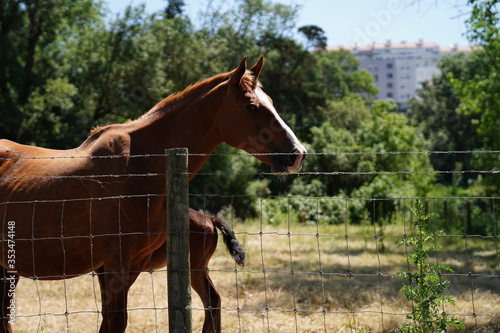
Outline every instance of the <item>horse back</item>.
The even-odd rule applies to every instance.
[[[9,176],[17,178],[39,176],[53,177],[63,175],[71,175],[96,174],[96,172],[105,172],[111,174],[125,171],[123,161],[119,156],[129,155],[130,149],[130,142],[126,133],[122,133],[118,130],[113,130],[113,126],[109,126],[92,134],[80,147],[66,150],[59,150],[25,145],[4,139],[0,140],[0,177],[5,180]]]

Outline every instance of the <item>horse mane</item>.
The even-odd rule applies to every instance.
[[[187,88],[180,92],[175,93],[165,98],[154,106],[151,110],[142,115],[139,119],[146,117],[166,109],[168,109],[168,106],[173,105],[190,96],[199,94],[209,90],[230,79],[234,72],[233,70],[231,72],[219,74],[189,86]],[[261,84],[255,81],[254,75],[248,70],[247,70],[241,81],[242,88],[252,90]]]
[[[169,106],[173,105],[190,96],[199,94],[215,87],[221,83],[230,79],[234,72],[233,70],[231,72],[219,74],[189,86],[187,88],[180,92],[175,93],[165,98],[148,111],[138,118],[136,120],[142,120],[150,116],[159,115],[159,113],[169,109]],[[255,82],[254,74],[250,71],[248,69],[243,77],[242,76],[241,83],[242,89],[252,90],[261,85],[260,82]],[[88,143],[96,139],[114,124],[106,124],[108,125],[97,126],[92,129],[84,143]],[[126,123],[133,122],[133,120],[130,120]]]

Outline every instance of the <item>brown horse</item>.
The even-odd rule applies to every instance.
[[[245,265],[246,255],[242,246],[237,240],[232,230],[223,220],[202,214],[193,210],[189,210],[190,230],[190,249],[199,252],[190,257],[191,273],[191,283],[192,287],[199,295],[203,303],[205,310],[205,319],[203,328],[203,332],[220,332],[221,328],[221,298],[209,276],[208,269],[208,264],[217,246],[218,237],[216,228],[220,230],[222,234],[224,242],[229,252],[236,262],[241,266]],[[158,266],[152,268],[160,268],[164,266],[164,262],[159,262]],[[166,246],[162,245],[162,253],[166,253]],[[203,253],[200,255],[200,247],[204,248]],[[100,281],[105,279],[101,278]]]
[[[0,218],[2,222],[2,254],[3,278],[1,282],[3,330],[11,331],[8,319],[11,292],[19,276],[48,280],[74,277],[91,272],[98,273],[102,288],[102,322],[99,332],[124,332],[127,324],[127,293],[141,271],[165,266],[164,245],[166,238],[164,159],[165,148],[188,147],[189,154],[189,180],[196,175],[217,145],[223,142],[246,151],[271,166],[275,173],[299,171],[306,150],[274,109],[272,102],[259,85],[258,80],[263,64],[263,57],[248,71],[244,57],[238,67],[231,72],[215,76],[190,87],[178,94],[166,98],[138,119],[124,124],[115,124],[96,129],[78,148],[67,150],[54,150],[22,145],[6,140],[0,140]],[[204,332],[220,331],[220,323],[210,324],[205,317]],[[191,249],[191,256],[204,256],[205,249],[199,244]]]

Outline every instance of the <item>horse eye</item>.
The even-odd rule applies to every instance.
[[[258,106],[257,106],[253,104],[250,104],[245,107],[247,111],[252,112],[256,112],[258,110]]]

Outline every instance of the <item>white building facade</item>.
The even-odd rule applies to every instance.
[[[397,43],[391,43],[389,40],[385,43],[376,43],[366,46],[342,47],[331,47],[327,50],[336,50],[343,49],[350,50],[360,62],[360,68],[369,71],[374,77],[376,86],[380,89],[376,99],[382,99],[391,98],[403,109],[407,108],[409,99],[417,95],[417,90],[424,81],[430,80],[432,76],[439,73],[438,62],[441,57],[446,54],[460,52],[468,52],[472,49],[468,46],[462,47],[455,46],[451,47],[441,47],[433,42],[423,42],[421,40],[415,43],[409,43],[405,42]]]

